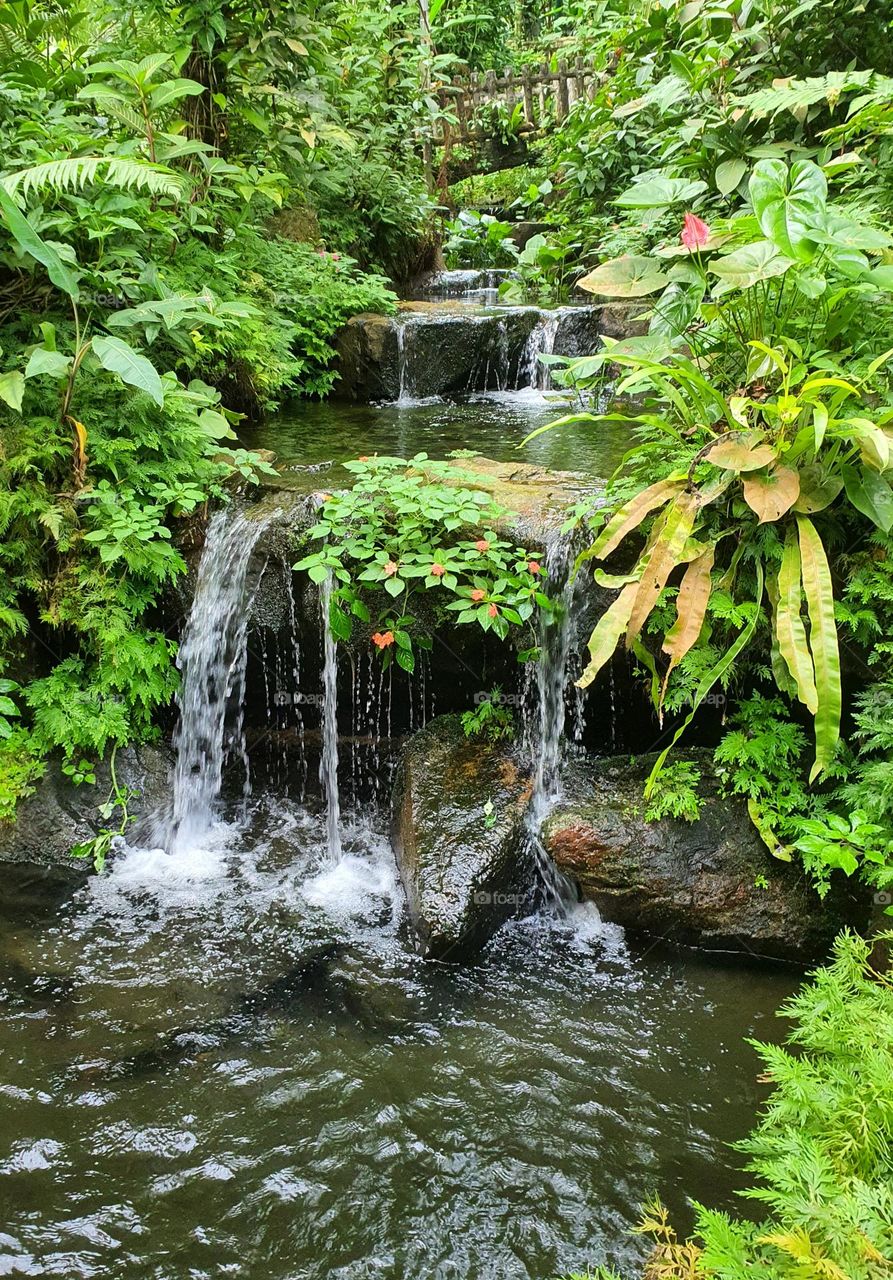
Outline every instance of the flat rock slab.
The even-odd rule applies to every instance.
[[[667,819],[646,823],[643,789],[655,757],[603,759],[577,763],[567,773],[564,799],[547,818],[542,833],[544,845],[560,869],[578,882],[584,898],[593,901],[607,920],[672,941],[704,948],[806,962],[825,956],[835,934],[846,924],[863,924],[867,909],[841,885],[821,901],[801,866],[773,858],[759,837],[741,800],[723,798],[710,768],[710,752],[690,752],[702,769],[702,816],[694,823]]]
[[[428,959],[459,961],[475,954],[510,916],[515,915],[530,901],[534,872],[526,846],[525,816],[531,793],[530,773],[506,747],[465,739],[458,716],[437,717],[407,744],[395,785],[392,813],[392,841],[407,899],[410,922],[422,954]]]
[[[456,482],[489,493],[495,502],[507,509],[510,515],[497,523],[497,531],[515,539],[543,547],[559,532],[574,504],[602,493],[602,487],[594,484],[580,473],[550,470],[525,462],[500,462],[481,456],[465,459],[453,459],[450,464],[458,473],[474,473],[474,479],[470,481],[462,474],[457,475]]]

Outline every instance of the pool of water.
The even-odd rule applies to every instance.
[[[127,850],[107,875],[68,887],[28,869],[6,868],[0,889],[0,1101],[0,1274],[152,1280],[237,1276],[275,1280],[416,1280],[540,1280],[610,1258],[627,1264],[642,1256],[643,1244],[630,1234],[642,1199],[657,1189],[685,1228],[688,1196],[741,1212],[733,1191],[747,1182],[727,1144],[747,1132],[760,1096],[757,1058],[742,1038],[779,1034],[772,1011],[797,982],[793,972],[746,969],[629,941],[582,909],[567,922],[538,917],[508,925],[476,965],[454,968],[420,963],[406,934],[402,899],[383,826],[347,822],[343,860],[328,866],[320,814],[266,795],[241,822],[218,824],[201,846],[172,859],[157,851]]]
[[[628,430],[617,424],[580,424],[551,430],[525,445],[521,443],[532,432],[571,412],[574,406],[559,396],[527,389],[519,392],[492,392],[462,401],[437,401],[409,404],[356,405],[336,402],[300,402],[262,424],[244,428],[240,434],[245,447],[272,449],[283,464],[297,476],[308,471],[317,486],[322,472],[333,483],[342,483],[347,475],[337,464],[364,453],[409,457],[423,450],[436,459],[446,458],[452,451],[465,449],[504,462],[530,462],[551,469],[576,471],[593,480],[610,476],[629,447]]]

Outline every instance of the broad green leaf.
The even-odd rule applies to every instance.
[[[164,394],[161,379],[153,364],[120,338],[99,336],[93,338],[91,345],[103,368],[118,375],[124,382],[149,395],[160,407],[164,403]]]
[[[806,514],[813,514],[824,510],[834,502],[843,488],[844,482],[840,475],[825,471],[819,466],[814,464],[800,470],[800,494],[792,509],[795,513]]]
[[[720,278],[720,285],[716,292],[721,293],[734,288],[747,289],[758,283],[784,274],[794,263],[793,258],[781,254],[772,242],[764,240],[745,246],[711,262],[708,269]]]
[[[776,636],[779,650],[794,683],[799,698],[813,715],[817,713],[818,703],[813,666],[801,613],[802,602],[800,553],[798,543],[791,530],[787,536],[777,581]]]
[[[726,674],[740,653],[752,638],[761,614],[760,606],[762,601],[764,582],[763,562],[757,559],[756,566],[757,585],[755,607],[751,617],[730,647],[709,672],[702,677],[694,693],[691,710],[684,721],[677,729],[670,743],[659,755],[646,782],[644,795],[648,798],[669,754],[691,723],[700,707],[713,687]]]
[[[31,257],[44,266],[52,283],[75,300],[79,297],[77,278],[68,268],[54,248],[44,242],[31,224],[18,208],[4,187],[0,183],[0,216],[19,247]]]
[[[893,265],[882,265],[870,270],[865,277],[865,281],[884,291],[890,292],[893,291]]]
[[[753,208],[763,232],[785,256],[805,262],[811,261],[816,252],[817,242],[811,233],[823,229],[826,221],[827,197],[827,180],[820,167],[810,161],[795,161],[789,168],[783,160],[765,159],[757,163],[750,178],[749,189]]]
[[[715,181],[717,189],[721,195],[725,196],[729,195],[737,189],[746,173],[748,167],[747,162],[742,159],[731,159],[722,162],[717,167],[715,173]]]
[[[636,528],[652,511],[664,505],[683,491],[686,483],[684,477],[660,481],[643,490],[618,510],[601,531],[590,549],[581,558],[604,559],[613,552],[630,532]]]
[[[198,416],[198,422],[204,432],[213,439],[235,439],[235,435],[229,423],[223,414],[215,410],[205,409]]]
[[[0,374],[0,399],[16,411],[20,412],[25,388],[25,377],[20,371],[16,370]]]
[[[831,574],[823,544],[811,521],[807,517],[797,516],[802,580],[810,623],[809,643],[813,661],[818,705],[815,717],[816,757],[810,775],[810,783],[831,765],[835,755],[840,733],[841,703],[840,664]]]
[[[789,467],[777,466],[771,470],[748,472],[742,478],[743,493],[746,502],[759,518],[759,523],[775,522],[793,506],[800,494],[800,481],[798,472]]]
[[[830,209],[824,226],[814,229],[812,237],[817,243],[837,247],[841,249],[873,252],[883,250],[893,243],[889,234]]]
[[[189,79],[181,78],[167,81],[152,90],[149,96],[152,108],[156,109],[188,96],[196,96],[205,92],[205,87],[196,81]]]
[[[707,190],[707,184],[700,180],[691,180],[676,178],[658,177],[635,183],[614,200],[615,204],[625,208],[658,208],[681,202],[688,202]]]
[[[624,588],[602,616],[591,634],[588,644],[590,660],[576,684],[580,688],[588,688],[614,652],[621,637],[626,630],[638,587],[638,582],[633,582]]]
[[[767,466],[776,459],[776,449],[764,440],[759,432],[741,432],[720,440],[710,448],[704,456],[706,461],[720,468],[738,473],[756,470]]]
[[[43,348],[36,348],[31,355],[25,370],[25,378],[30,378],[44,374],[59,378],[67,375],[71,366],[72,360],[56,351]]]
[[[705,282],[701,278],[696,285],[672,281],[654,304],[653,313],[649,326],[649,334],[672,341],[683,336],[697,315],[705,292]]]
[[[626,255],[605,262],[578,281],[579,287],[589,292],[604,296],[630,298],[645,296],[655,292],[668,284],[668,278],[651,257]]]
[[[893,491],[887,479],[874,470],[847,465],[841,465],[840,469],[849,501],[857,510],[868,518],[885,533],[889,533],[893,525]]]

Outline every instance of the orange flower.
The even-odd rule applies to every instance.
[[[372,641],[375,646],[381,650],[383,650],[394,643],[394,634],[389,630],[384,633],[377,632],[372,635]]]
[[[476,602],[482,602],[485,598],[485,591],[481,589],[475,589],[471,591],[471,599]]]
[[[387,577],[392,577],[397,573],[398,569],[397,563],[389,559],[384,566],[384,571]]]
[[[531,574],[536,575],[541,572],[541,566],[538,562],[531,560],[528,564],[528,569]]]
[[[444,566],[437,562],[431,564],[430,573],[431,576],[440,577],[446,572]]]
[[[498,616],[498,609],[495,603],[491,603],[488,609],[488,613],[491,618]]]
[[[333,495],[329,493],[322,494],[322,501],[327,502],[332,499]]]
[[[357,460],[363,463],[370,461],[368,455],[362,455]]]
[[[476,549],[481,552],[486,552],[489,548],[489,542],[485,539],[479,539],[475,544]]]

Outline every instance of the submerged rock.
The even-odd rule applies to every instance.
[[[15,822],[0,824],[0,861],[33,863],[44,866],[58,864],[68,868],[90,870],[88,863],[73,859],[69,853],[73,845],[92,839],[106,823],[97,808],[107,800],[112,784],[109,762],[101,762],[96,768],[96,784],[75,785],[61,770],[59,761],[50,761],[46,774],[36,783],[34,794],[19,803]],[[168,801],[173,753],[164,746],[144,745],[120,749],[116,754],[115,768],[118,785],[132,788],[137,792],[128,809],[138,820],[130,832],[130,839],[137,838],[145,822]]]
[[[458,716],[438,717],[408,743],[397,776],[393,800],[392,839],[412,925],[425,958],[454,961],[468,957],[483,945],[508,918],[529,902],[533,878],[532,865],[525,851],[525,814],[532,790],[528,772],[505,746],[465,739]]]
[[[800,866],[773,858],[755,831],[741,800],[722,798],[710,768],[710,752],[694,754],[703,774],[701,818],[693,823],[666,819],[649,823],[644,817],[643,787],[655,757],[613,758],[576,763],[566,774],[564,799],[547,818],[542,833],[545,848],[561,870],[578,882],[584,898],[594,902],[605,919],[673,941],[705,948],[783,959],[808,960],[824,956],[833,937],[845,923],[860,923],[861,906],[840,889],[821,901]]]

